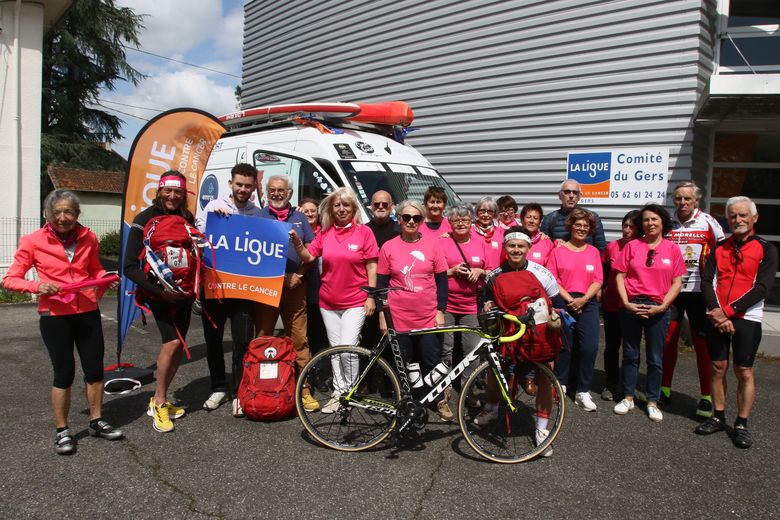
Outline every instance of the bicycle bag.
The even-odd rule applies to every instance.
[[[493,283],[494,303],[506,313],[518,316],[524,316],[530,307],[534,309],[533,321],[527,325],[526,333],[517,341],[502,345],[502,354],[516,362],[523,361],[547,362],[555,360],[561,347],[560,327],[555,322],[551,322],[552,304],[543,287],[536,277],[530,271],[513,271],[498,275]],[[505,322],[507,326],[502,335],[509,336],[517,331],[517,325]]]
[[[284,420],[295,414],[295,366],[296,354],[290,337],[280,337],[262,336],[251,341],[243,359],[243,374],[238,391],[238,398],[245,415],[252,420],[265,421]]]

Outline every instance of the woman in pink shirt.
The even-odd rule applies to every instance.
[[[497,268],[500,264],[502,259],[504,230],[496,225],[497,206],[491,197],[483,197],[475,205],[476,220],[473,226],[472,231],[474,238],[484,242],[487,259],[487,268],[490,270]]]
[[[398,204],[396,213],[401,227],[401,235],[386,242],[381,249],[377,271],[377,287],[398,287],[406,290],[396,290],[388,292],[388,303],[394,329],[401,333],[410,330],[444,325],[448,294],[447,263],[438,237],[423,236],[418,230],[423,219],[424,209],[418,201],[407,200]],[[441,366],[441,334],[429,334],[412,337],[399,333],[398,339],[413,386],[419,386],[411,374],[417,369],[423,375],[445,369]],[[442,398],[437,404],[441,419],[447,421],[452,420],[452,412],[446,406],[446,402]],[[384,315],[380,314],[380,330],[388,330]],[[415,366],[415,353],[423,367]]]
[[[640,217],[637,222],[641,238],[628,242],[614,267],[617,272],[616,283],[623,308],[621,318],[621,330],[623,337],[623,381],[625,396],[614,408],[614,413],[624,415],[634,408],[634,397],[638,375],[641,336],[644,330],[646,345],[647,373],[646,388],[648,417],[655,422],[659,422],[664,418],[657,406],[662,376],[662,358],[665,339],[670,320],[670,306],[681,290],[682,276],[687,272],[679,247],[662,237],[671,230],[671,217],[661,205],[647,204],[642,208]]]
[[[357,345],[365,317],[373,314],[375,310],[375,301],[360,290],[361,286],[375,286],[378,251],[373,232],[362,224],[357,198],[349,188],[338,188],[320,203],[321,231],[306,250],[298,235],[293,235],[293,243],[302,261],[308,263],[318,257],[322,259],[321,285],[319,295],[320,310],[330,345]],[[321,413],[332,413],[338,410],[340,395],[348,390],[359,373],[358,358],[350,353],[331,356],[333,375],[333,391],[329,400],[321,409]]]
[[[606,281],[601,301],[603,312],[605,337],[604,366],[606,382],[601,394],[602,400],[611,401],[618,395],[619,375],[619,362],[622,337],[620,329],[620,312],[622,305],[617,288],[616,280],[617,272],[614,267],[626,244],[631,240],[637,237],[637,229],[634,222],[640,215],[639,210],[631,210],[622,219],[622,238],[611,242],[607,246],[602,256],[602,262]]]
[[[555,245],[551,239],[545,234],[540,231],[540,226],[544,216],[542,207],[537,203],[528,203],[522,209],[520,215],[521,225],[525,227],[531,233],[531,248],[528,255],[528,259],[546,267],[549,256]]]
[[[576,323],[573,330],[564,328],[569,348],[562,348],[555,366],[556,373],[564,388],[575,388],[575,403],[587,411],[595,411],[597,407],[589,394],[599,345],[599,306],[595,298],[602,286],[603,276],[600,254],[596,248],[585,241],[594,232],[596,225],[595,217],[591,212],[577,207],[566,218],[565,225],[571,239],[552,251],[548,260],[547,267],[557,280],[561,296],[566,303],[568,311],[575,317]],[[572,359],[575,360],[575,369],[571,371]]]
[[[445,326],[459,325],[479,328],[477,316],[477,290],[487,273],[487,267],[484,241],[475,239],[471,234],[471,224],[474,216],[470,204],[461,203],[448,211],[448,219],[452,228],[452,232],[449,237],[439,238],[447,263],[448,290],[447,309],[445,316]],[[463,355],[471,352],[478,345],[479,337],[473,334],[445,333],[441,360],[449,367],[461,360]],[[457,343],[460,348],[455,360],[453,360],[453,352]],[[449,400],[449,391],[445,396],[445,400]]]
[[[422,236],[430,236],[439,237],[450,232],[451,228],[448,221],[444,217],[448,199],[445,191],[441,188],[434,186],[430,186],[424,194],[425,216],[424,221],[419,227],[419,231]]]

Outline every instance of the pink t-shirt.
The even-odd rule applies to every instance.
[[[618,271],[625,273],[625,287],[629,301],[638,296],[643,295],[660,305],[671,286],[673,278],[682,276],[687,272],[680,248],[668,240],[664,239],[656,246],[652,266],[646,266],[649,248],[647,243],[642,239],[635,239],[626,244],[621,255],[615,263],[614,268]]]
[[[429,236],[438,237],[445,233],[450,233],[452,229],[448,219],[444,218],[441,222],[441,224],[438,229],[429,228],[425,222],[421,222],[418,230],[423,237]]]
[[[503,239],[505,231],[499,227],[494,226],[492,232],[486,234],[473,225],[472,228],[472,238],[484,242],[487,262],[487,269],[491,270],[497,268],[501,263],[503,255]]]
[[[459,314],[477,314],[476,297],[476,292],[479,285],[479,281],[472,283],[466,279],[453,276],[448,276],[448,295],[447,312]],[[476,240],[472,237],[467,243],[458,243],[466,258],[467,262],[471,268],[487,269],[486,265],[485,245],[482,240]],[[464,263],[463,257],[460,253],[453,239],[443,237],[439,239],[447,262],[448,269]]]
[[[388,300],[395,330],[402,331],[435,326],[435,320],[437,303],[435,273],[446,272],[447,264],[439,239],[431,237],[422,237],[418,242],[406,243],[399,235],[384,244],[380,252],[377,274],[390,276],[389,287],[401,287],[407,289],[388,292]]]
[[[372,231],[367,226],[354,224],[346,228],[331,227],[323,233],[319,233],[308,247],[309,252],[316,257],[322,257],[322,268],[319,301],[321,307],[327,310],[341,310],[363,306],[368,295],[359,288],[368,285],[366,261],[378,258],[378,248]]]
[[[546,268],[554,275],[560,286],[570,293],[586,293],[592,283],[603,283],[603,270],[599,251],[593,245],[586,245],[585,249],[579,252],[573,251],[564,245],[554,249],[550,255]]]
[[[602,298],[602,306],[605,312],[617,312],[622,306],[616,283],[617,270],[615,268],[615,264],[622,253],[625,245],[628,241],[621,238],[611,242],[607,245],[602,257],[602,264],[609,266],[609,271]]]
[[[528,259],[543,266],[547,266],[547,264],[550,254],[556,247],[553,241],[548,238],[538,240],[536,243],[532,244],[528,255]]]

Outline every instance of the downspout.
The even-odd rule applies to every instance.
[[[15,123],[15,145],[17,157],[17,182],[16,207],[16,236],[17,240],[21,238],[22,234],[22,195],[23,179],[22,156],[22,141],[21,136],[22,132],[21,115],[21,60],[20,37],[20,19],[22,4],[22,0],[16,0],[16,7],[14,17],[14,44],[16,76],[15,78],[16,86],[16,102],[14,119]]]

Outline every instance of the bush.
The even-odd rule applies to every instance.
[[[120,231],[110,231],[101,237],[99,244],[100,254],[101,256],[106,257],[118,258],[120,253],[121,239]]]
[[[0,303],[22,303],[31,302],[32,298],[30,294],[26,293],[20,293],[8,290],[4,288],[0,288]]]

